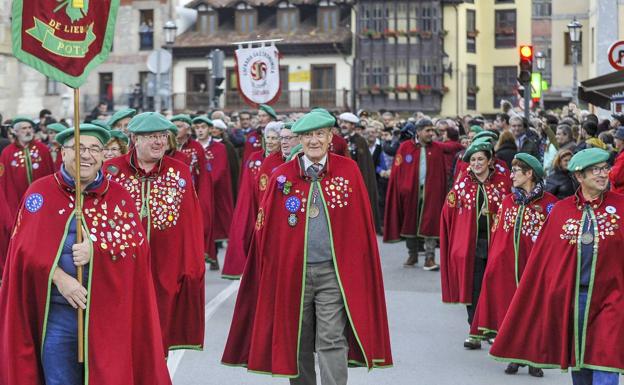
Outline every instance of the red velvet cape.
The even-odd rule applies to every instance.
[[[518,288],[491,351],[493,357],[501,360],[526,363],[539,367],[569,369],[585,368],[618,372],[624,372],[624,290],[624,268],[622,248],[624,244],[624,228],[621,224],[624,211],[624,196],[606,191],[601,200],[592,205],[592,216],[596,218],[594,236],[597,246],[594,256],[588,293],[586,314],[577,314],[578,292],[580,273],[580,238],[582,231],[583,202],[578,193],[558,202],[550,213],[532,250]],[[578,331],[578,316],[585,316],[585,334]],[[582,340],[582,348],[577,352],[578,340]]]
[[[481,292],[471,328],[470,334],[475,337],[479,337],[486,333],[495,333],[499,330],[524,270],[528,258],[546,217],[557,201],[557,197],[545,191],[541,197],[531,202],[526,206],[521,206],[515,203],[513,194],[509,194],[504,200],[494,220],[488,252],[488,261],[482,284]],[[518,242],[513,239],[516,229],[520,231]],[[517,218],[521,221],[518,228],[516,222]]]
[[[444,204],[447,184],[447,172],[444,166],[445,155],[441,144],[433,142],[426,147],[426,158],[427,168],[425,180],[422,209],[422,213],[419,213],[419,175],[421,146],[410,140],[402,143],[397,152],[388,183],[384,221],[384,242],[394,242],[399,241],[403,238],[426,237],[439,237],[440,225],[440,213]]]
[[[225,240],[228,236],[228,231],[230,227],[234,208],[232,188],[231,174],[227,156],[227,150],[224,144],[211,139],[207,147],[204,148],[212,179],[213,184],[214,198],[213,237],[216,240]]]
[[[334,133],[332,137],[332,140],[330,144],[329,151],[337,155],[346,156],[344,157],[349,157],[348,143],[341,135]]]
[[[204,329],[204,282],[205,264],[203,252],[203,235],[202,212],[192,184],[192,178],[188,166],[168,156],[164,156],[160,162],[151,172],[147,173],[135,166],[134,151],[128,154],[107,161],[103,168],[111,179],[119,183],[128,190],[140,214],[148,236],[152,258],[152,271],[157,298],[160,319],[163,332],[163,344],[166,349],[187,348],[201,349],[203,345]]]
[[[228,237],[228,243],[222,271],[222,277],[228,279],[238,279],[243,272],[250,246],[258,205],[256,194],[257,175],[264,159],[264,151],[257,151],[251,155],[249,159],[243,163],[242,176],[236,205],[234,211]]]
[[[4,197],[4,190],[2,186],[4,182],[2,178],[0,178],[0,282],[6,258],[6,254],[9,242],[10,234],[13,223],[11,213]]]
[[[617,156],[615,160],[614,164],[609,174],[609,180],[611,184],[611,191],[618,192],[616,193],[624,194],[624,151],[621,151]]]
[[[243,148],[243,152],[242,161],[244,166],[247,161],[255,152],[262,151],[263,149],[262,145],[263,141],[263,137],[261,129],[252,129],[249,133],[245,134],[245,143]],[[242,179],[242,172],[241,177]]]
[[[10,210],[12,218],[14,218],[18,209],[23,195],[31,183],[40,178],[54,173],[54,165],[48,149],[46,145],[37,140],[33,140],[28,146],[28,150],[30,153],[30,158],[26,158],[24,153],[25,149],[18,144],[13,143],[4,148],[0,157],[0,178],[4,179],[5,196]]]
[[[300,332],[301,304],[305,281],[306,251],[307,207],[310,203],[311,181],[303,175],[298,157],[276,169],[256,219],[255,252],[249,254],[252,259],[245,271],[256,273],[243,276],[230,331],[222,360],[224,364],[248,366],[248,370],[295,378],[298,374],[297,361]],[[328,217],[333,258],[350,325],[346,331],[349,344],[349,362],[351,366],[380,367],[391,366],[392,362],[382,275],[374,225],[366,188],[356,162],[329,152],[326,167],[318,183],[322,192],[320,196]],[[297,223],[289,226],[290,213],[286,207],[286,202],[299,201],[300,207],[296,209]],[[282,175],[293,184],[286,195],[278,186],[277,178]]]
[[[284,159],[280,150],[267,156],[263,162],[258,172],[257,178],[255,186],[255,193],[256,201],[259,207],[262,200],[267,189],[270,178],[278,167],[284,163]]]
[[[171,384],[165,362],[154,288],[151,277],[149,249],[144,230],[130,196],[119,184],[105,180],[96,190],[87,192],[83,199],[84,224],[92,241],[93,249],[91,263],[85,267],[89,272],[87,309],[85,314],[85,384],[94,385],[127,384]],[[24,202],[19,212],[0,291],[0,382],[4,385],[44,385],[41,366],[41,348],[45,339],[52,274],[57,265],[70,222],[74,215],[74,193],[58,173],[35,181],[26,192]]]
[[[472,304],[473,273],[477,234],[476,200],[477,198],[478,184],[472,173],[465,173],[461,179],[456,180],[448,194],[442,211],[440,223],[440,262],[442,297],[444,303]],[[494,169],[484,184],[487,196],[488,230],[504,198],[510,191],[510,179]]]
[[[63,164],[61,147],[60,146],[58,147],[53,147],[49,148],[52,159],[53,159],[54,169],[55,172],[60,170],[62,164]],[[55,153],[56,153],[56,157],[55,159],[53,155]]]
[[[213,225],[215,212],[215,202],[213,182],[209,164],[203,147],[200,143],[193,139],[189,138],[179,151],[187,155],[190,160],[190,167],[196,192],[198,196],[203,218],[204,248],[207,260],[212,261],[216,261],[216,247],[214,241],[214,229]]]

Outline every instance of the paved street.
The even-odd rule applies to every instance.
[[[426,272],[419,268],[403,268],[402,263],[406,254],[403,243],[389,245],[383,243],[381,248],[394,363],[394,368],[373,371],[368,374],[365,369],[350,369],[348,383],[356,385],[369,385],[459,384],[463,385],[534,384],[547,385],[572,384],[568,374],[552,370],[545,371],[545,378],[539,379],[530,377],[524,368],[515,377],[503,374],[505,365],[488,358],[487,352],[489,345],[485,344],[481,351],[466,351],[462,346],[468,330],[465,307],[441,304],[439,273]],[[228,331],[236,297],[237,282],[223,280],[213,272],[208,272],[206,282],[206,331],[205,352],[175,352],[169,361],[169,368],[173,375],[174,385],[221,384],[245,385],[260,384],[288,384],[287,380],[247,373],[245,369],[226,367],[219,363]]]

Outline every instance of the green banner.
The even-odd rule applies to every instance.
[[[537,72],[533,72],[531,78],[531,98],[534,99],[541,98],[542,90],[542,77],[541,73]]]
[[[42,47],[51,52],[60,56],[75,58],[84,58],[88,51],[89,46],[95,41],[96,37],[93,31],[93,24],[89,25],[86,34],[85,39],[81,41],[72,41],[56,37],[54,28],[35,18],[35,26],[32,28],[27,30],[26,32],[42,43]]]

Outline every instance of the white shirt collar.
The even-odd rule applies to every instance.
[[[303,155],[304,169],[304,171],[309,169],[308,168],[315,162],[313,162],[305,155]],[[325,156],[317,163],[321,165],[321,169],[324,168],[327,160],[327,154],[325,154]]]

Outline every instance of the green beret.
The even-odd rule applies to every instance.
[[[126,108],[118,111],[112,115],[112,117],[108,120],[107,124],[112,127],[114,127],[117,122],[125,118],[131,118],[136,115],[137,111],[134,109],[130,108]]]
[[[463,156],[462,160],[465,162],[470,162],[470,157],[475,153],[481,151],[492,153],[492,146],[490,142],[486,140],[479,140],[472,143],[466,150]]]
[[[179,114],[174,116],[169,120],[172,122],[180,121],[189,124],[187,125],[191,125],[193,122],[190,117],[189,115],[183,114]]]
[[[93,120],[92,119],[91,124],[93,124],[108,130],[112,130],[111,126],[106,122],[102,120]]]
[[[48,131],[49,130],[51,130],[57,133],[57,134],[67,129],[68,127],[60,123],[54,123],[47,126]]]
[[[490,139],[494,141],[497,141],[499,137],[498,133],[495,132],[490,130],[485,130],[478,132],[473,138],[473,140],[479,138],[486,138]]]
[[[297,145],[291,149],[291,151],[286,161],[289,161],[293,159],[296,155],[298,153],[303,149],[303,145],[299,144]]]
[[[213,126],[213,124],[212,120],[205,116],[199,116],[195,118],[192,121],[193,124],[205,123],[210,126]]]
[[[572,172],[581,171],[591,166],[600,163],[605,162],[610,159],[610,154],[606,151],[599,148],[590,148],[579,151],[570,159],[568,166],[568,170]]]
[[[533,156],[527,153],[517,153],[514,157],[514,159],[517,159],[525,163],[534,171],[535,175],[539,178],[543,178],[545,174],[543,167],[539,160]]]
[[[479,133],[483,131],[483,128],[481,126],[477,125],[472,125],[470,128],[470,132]]]
[[[274,109],[268,105],[262,104],[260,105],[259,106],[259,110],[261,110],[265,112],[269,115],[274,119],[277,120],[277,115]]]
[[[22,122],[26,122],[30,123],[33,128],[35,127],[35,124],[33,120],[29,118],[23,116],[19,116],[12,119],[11,127],[12,125],[13,127],[18,123]]]
[[[285,122],[283,126],[284,129],[288,129],[291,130],[295,122],[293,121],[287,121],[289,122]]]
[[[156,112],[144,112],[135,116],[134,116],[128,125],[129,132],[137,134],[149,133],[170,130],[177,129],[173,123],[168,120],[162,115]]]
[[[109,141],[111,136],[109,131],[99,126],[93,124],[85,123],[80,125],[80,136],[91,136],[95,137],[100,141],[102,145],[106,145]],[[73,128],[68,128],[56,135],[55,139],[58,143],[62,145],[69,139],[73,137],[75,133]]]
[[[300,134],[311,131],[323,128],[332,128],[335,123],[335,118],[331,115],[329,113],[318,110],[314,110],[306,114],[295,122],[292,127],[292,132],[296,134]]]
[[[128,136],[123,133],[122,131],[118,130],[112,130],[109,132],[111,136],[111,139],[118,139],[123,142],[127,145],[129,144],[129,140]]]

